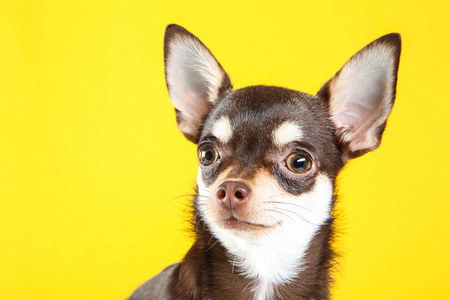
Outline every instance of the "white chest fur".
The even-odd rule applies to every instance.
[[[252,290],[255,294],[255,299],[271,299],[276,293],[277,285],[290,282],[302,269],[304,257],[311,241],[321,227],[330,217],[333,188],[331,180],[324,175],[318,174],[315,185],[311,191],[300,196],[284,195],[276,198],[277,202],[281,202],[292,205],[283,206],[282,214],[278,214],[272,210],[266,211],[271,217],[280,221],[280,225],[254,238],[251,233],[242,233],[238,235],[234,232],[220,227],[213,223],[208,223],[213,233],[230,253],[230,261],[233,265],[232,272],[239,272],[248,278],[254,279],[254,284],[245,288]],[[279,191],[272,191],[268,195],[280,195]],[[200,192],[206,189],[200,187]],[[269,185],[268,189],[274,189]]]

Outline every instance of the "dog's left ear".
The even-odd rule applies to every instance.
[[[357,157],[374,150],[380,145],[382,134],[385,128],[387,119],[392,109],[395,100],[398,68],[401,49],[401,39],[399,34],[393,33],[384,36],[374,41],[355,54],[332,79],[325,84],[318,93],[319,97],[328,101],[329,110],[337,133],[344,161]]]
[[[200,128],[203,120],[210,109],[218,100],[232,89],[231,81],[226,73],[220,64],[206,46],[196,37],[185,29],[175,24],[172,24],[166,27],[164,43],[164,55],[166,82],[170,97],[176,111],[178,128],[185,136],[190,141],[197,143],[199,138]]]

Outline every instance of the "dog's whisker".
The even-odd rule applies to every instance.
[[[208,246],[213,238],[213,236],[212,234],[207,244],[207,246]]]
[[[194,197],[194,198],[198,196],[198,194],[183,194],[185,195],[180,195],[173,198],[167,201],[162,207],[163,208],[164,208],[171,203],[171,202],[180,198],[187,197]]]
[[[197,220],[197,217],[199,213],[200,212],[196,212],[196,213],[193,218],[194,222],[198,221]]]
[[[215,240],[217,241],[204,252],[206,253],[207,252],[215,246],[219,241],[220,240]]]
[[[244,288],[241,293],[243,294],[246,290],[248,287],[252,282],[249,282]]]
[[[316,224],[315,224],[308,220],[304,217],[297,213],[293,211],[281,208],[276,208],[279,210],[285,211],[295,215],[297,216],[314,227],[318,225]]]
[[[289,218],[290,219],[300,227],[303,226],[303,225],[298,222],[299,220],[288,214],[277,210],[269,210],[283,215]],[[314,227],[314,224],[307,220],[303,217],[299,215],[298,215],[301,219],[302,220],[306,222],[311,226]],[[290,212],[291,211],[285,210],[286,211]]]
[[[294,203],[279,201],[266,201],[262,203],[272,203],[277,204],[288,205],[295,206],[308,211],[316,215],[318,215],[317,213],[306,207],[298,204]]]
[[[232,269],[231,273],[234,273],[234,271],[236,260],[237,255],[234,255],[234,261],[233,259]]]
[[[292,221],[296,222],[296,220],[291,217],[293,216],[290,216],[287,214],[274,209],[266,209],[266,211],[270,211],[278,213],[286,216],[292,220]]]
[[[269,196],[268,198],[278,197],[281,196],[285,196],[285,194],[281,193],[279,194],[277,194]]]
[[[194,231],[198,232],[198,227],[201,222],[203,222],[204,226],[203,224],[203,230],[205,227],[205,222],[206,224],[205,220],[202,219],[204,218],[199,218],[198,221],[195,221],[196,225],[196,230]]]

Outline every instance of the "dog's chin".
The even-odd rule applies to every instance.
[[[251,240],[256,239],[277,227],[281,224],[277,223],[272,225],[260,224],[246,221],[233,216],[214,222],[214,227],[227,236],[232,237],[232,236],[242,238],[247,240]]]
[[[218,222],[218,224],[221,228],[229,230],[246,231],[257,231],[266,229],[270,227],[265,225],[248,222],[244,220],[242,220],[232,216],[232,217],[227,218]]]

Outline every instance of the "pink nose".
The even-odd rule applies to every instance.
[[[221,205],[223,207],[230,210],[234,210],[238,207],[249,198],[251,192],[249,187],[245,183],[238,181],[225,181],[218,188],[216,193],[217,199]]]

